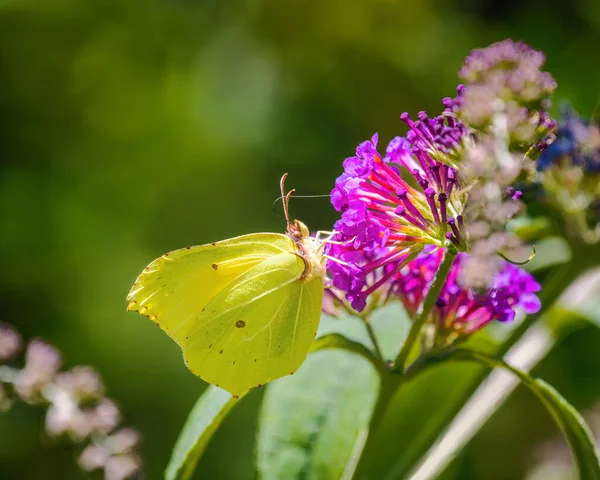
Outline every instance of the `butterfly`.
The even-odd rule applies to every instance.
[[[287,174],[282,177],[280,184],[287,227],[287,234],[267,233],[249,234],[210,244],[179,249],[165,254],[148,265],[135,281],[127,298],[129,311],[135,311],[150,318],[182,348],[186,365],[195,374],[207,382],[227,390],[236,398],[277,378],[294,373],[304,361],[317,331],[321,313],[324,284],[324,266],[323,243],[310,236],[307,226],[298,220],[289,221],[289,200],[294,190],[285,194],[284,185]]]

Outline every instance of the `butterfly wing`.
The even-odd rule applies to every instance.
[[[186,363],[191,371],[208,382],[219,386],[238,396],[255,387],[296,371],[304,361],[319,324],[323,292],[323,277],[319,274],[306,279],[301,278],[305,268],[304,260],[292,253],[287,252],[270,257],[240,276],[220,291],[199,313],[188,330],[182,344]]]
[[[206,245],[185,248],[168,253],[153,261],[140,275],[134,284],[127,298],[129,310],[138,312],[148,317],[156,323],[181,346],[187,329],[210,300],[229,284],[267,259],[282,253],[294,251],[295,246],[292,240],[284,235],[272,233],[261,233],[248,235]]]

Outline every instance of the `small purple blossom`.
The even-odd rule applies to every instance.
[[[84,366],[77,366],[69,371],[58,374],[55,382],[57,387],[73,396],[79,398],[81,402],[86,402],[100,398],[103,394],[104,387],[101,379],[98,373],[90,367]]]
[[[424,111],[418,112],[418,120],[413,122],[407,112],[401,114],[401,118],[410,128],[405,138],[411,146],[416,157],[429,156],[442,163],[446,163],[451,158],[461,149],[464,139],[470,135],[466,126],[456,117],[454,101],[450,99],[444,99],[443,103],[446,108],[443,114],[430,119]]]
[[[79,458],[79,464],[82,469],[89,472],[101,469],[104,469],[106,480],[123,480],[132,477],[141,468],[141,461],[134,451],[139,441],[139,434],[134,430],[130,428],[123,428],[99,441],[95,441],[85,448]]]
[[[517,307],[529,314],[537,312],[541,307],[540,301],[536,294],[540,289],[540,285],[533,276],[517,266],[504,262],[503,268],[495,275],[491,286],[486,292],[480,293],[462,287],[458,280],[468,254],[458,253],[441,293],[431,314],[431,320],[440,331],[455,331],[461,334],[473,333],[493,320],[504,322],[513,321]],[[414,315],[422,302],[432,282],[443,257],[443,249],[437,249],[431,253],[423,253],[403,267],[395,277],[393,291],[402,301],[409,314]]]
[[[22,339],[19,333],[10,325],[0,322],[0,364],[9,361],[17,354],[18,354],[22,347]]]
[[[39,397],[43,396],[42,388],[54,380],[62,364],[61,356],[58,350],[51,345],[40,339],[34,339],[28,344],[25,356],[25,367],[20,371],[15,383],[15,388],[20,397],[25,401],[31,403],[35,403]]]

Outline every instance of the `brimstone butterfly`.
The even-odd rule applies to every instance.
[[[286,234],[266,233],[251,234],[205,245],[183,248],[166,254],[150,263],[138,277],[127,298],[129,310],[138,312],[150,318],[182,348],[186,365],[192,372],[208,382],[227,390],[235,397],[275,379],[295,372],[304,361],[319,324],[324,286],[324,258],[321,244],[309,235],[307,227],[300,221],[289,222],[288,203],[293,190],[285,196],[283,175],[281,186],[285,215],[288,225]]]

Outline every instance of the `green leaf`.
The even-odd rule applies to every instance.
[[[261,480],[313,479],[324,480],[344,478],[344,472],[351,472],[366,439],[368,424],[376,400],[379,381],[378,370],[357,351],[369,350],[366,346],[370,342],[362,320],[350,315],[339,319],[323,317],[320,331],[323,344],[340,341],[351,349],[319,350],[311,354],[302,367],[292,376],[280,379],[267,386],[259,420],[257,455],[257,469]],[[387,337],[385,343],[399,345],[407,329],[406,317],[399,305],[390,305],[383,308],[372,321],[379,338]],[[386,349],[386,345],[381,345],[385,355],[393,358]]]
[[[508,226],[516,235],[526,242],[537,242],[544,239],[552,234],[552,225],[549,219],[545,217],[539,217],[533,218],[526,216],[522,216],[511,221]]]
[[[371,323],[384,356],[386,360],[393,360],[398,351],[410,325],[410,320],[403,306],[398,300],[375,310],[372,314]],[[329,334],[338,333],[350,340],[360,343],[371,349],[372,343],[367,334],[363,322],[360,318],[350,315],[345,315],[339,318],[323,315],[319,327],[317,339]]]
[[[572,333],[586,328],[591,324],[596,326],[600,326],[600,317],[598,305],[583,304],[569,309],[559,306],[552,308],[544,318],[544,323],[549,330],[558,338],[563,338]]]
[[[500,367],[510,371],[520,378],[523,384],[539,397],[563,432],[568,442],[579,472],[579,478],[589,480],[600,480],[600,465],[593,437],[584,420],[574,407],[570,404],[551,386],[540,379],[535,379],[525,372],[514,367],[501,360],[494,358],[482,353],[469,350],[462,349],[455,352],[454,357],[460,360],[475,361],[485,364],[491,367]]]
[[[310,356],[300,370],[292,376],[281,379],[268,385],[259,421],[257,465],[261,480],[273,479],[282,480],[299,478],[331,480],[340,478],[355,446],[360,451],[361,437],[366,435],[366,429],[375,400],[378,386],[378,376],[374,367],[363,358],[342,350],[316,352]]]
[[[377,364],[377,360],[371,351],[363,343],[351,340],[339,333],[331,333],[318,338],[311,344],[310,352],[314,352],[319,350],[336,349],[342,349],[359,355],[363,357],[374,364]]]
[[[210,384],[199,398],[190,413],[176,443],[169,463],[165,472],[165,479],[170,480],[185,480],[191,477],[198,462],[209,441],[227,414],[239,400],[234,399],[228,392]]]

